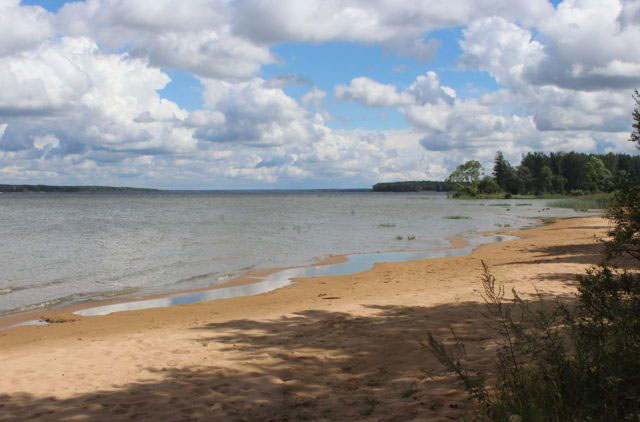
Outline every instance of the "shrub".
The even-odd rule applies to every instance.
[[[488,317],[501,338],[496,360],[497,382],[489,389],[484,379],[467,371],[463,365],[464,347],[458,340],[453,348],[448,348],[430,334],[426,346],[444,366],[457,374],[469,394],[479,402],[481,416],[490,420],[507,421],[514,417],[523,421],[590,421],[637,420],[640,416],[640,279],[637,274],[615,271],[606,266],[592,269],[579,278],[578,304],[572,309],[558,302],[550,306],[541,300],[531,303],[523,301],[514,289],[512,299],[506,299],[504,286],[496,281],[485,264],[482,281]]]
[[[612,239],[606,243],[608,256],[610,258],[627,255],[640,261],[640,186],[625,186],[615,194],[611,205],[606,212],[606,216],[614,225],[613,229],[608,233]]]

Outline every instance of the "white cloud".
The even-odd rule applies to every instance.
[[[537,39],[533,39],[532,32],[502,17],[492,17],[473,21],[465,31],[460,44],[464,51],[462,63],[469,67],[487,71],[501,83],[515,88],[523,84],[554,86],[576,90],[631,89],[640,83],[640,49],[633,47],[640,36],[640,24],[621,14],[625,10],[631,13],[619,0],[592,1],[588,0],[565,0],[558,6],[557,11],[537,23]],[[626,19],[626,25],[621,25],[621,18]]]
[[[51,15],[40,7],[32,6],[20,6],[20,0],[0,0],[0,57],[37,46],[41,42],[52,36],[54,32]]]
[[[308,107],[309,106],[319,107],[324,100],[326,96],[326,92],[320,89],[314,87],[312,90],[305,94],[301,98],[302,104]]]
[[[88,35],[113,48],[129,47],[137,53],[148,57],[154,65],[182,68],[210,78],[238,79],[255,76],[262,65],[275,62],[268,47],[283,42],[309,42],[316,43],[336,41],[379,43],[389,52],[425,61],[431,58],[440,44],[436,39],[425,39],[425,33],[438,28],[462,25],[476,18],[498,14],[528,22],[538,21],[553,10],[547,0],[500,0],[483,0],[473,3],[463,0],[454,0],[441,5],[425,0],[410,3],[385,0],[359,0],[347,3],[337,0],[282,0],[276,3],[263,0],[244,0],[233,2],[222,0],[198,0],[187,2],[179,0],[159,0],[152,3],[142,0],[88,0],[65,5],[56,18],[58,30],[73,35]]]
[[[176,0],[159,0],[152,3],[142,0],[90,0],[85,2],[69,3],[62,8],[56,19],[59,30],[75,35],[88,35],[114,49],[129,47],[133,55],[147,57],[153,65],[185,69],[205,77],[232,79],[245,79],[257,74],[262,65],[271,63],[275,61],[267,46],[259,42],[253,42],[232,34],[232,27],[229,21],[231,12],[228,2],[220,0],[198,0],[187,2]]]
[[[498,82],[517,88],[523,83],[523,72],[528,68],[537,66],[544,57],[543,46],[532,38],[531,34],[526,30],[500,17],[491,17],[474,21],[468,28],[463,31],[463,39],[459,42],[464,52],[461,58],[461,63],[468,68],[483,70],[491,74]]]
[[[515,162],[521,154],[533,150],[634,151],[628,141],[631,85],[640,84],[640,51],[635,46],[640,38],[640,6],[638,1],[601,0],[564,0],[556,9],[546,0],[413,1],[357,0],[348,3],[338,0],[281,0],[190,0],[87,0],[67,4],[55,15],[41,8],[21,6],[17,0],[0,0],[0,169],[5,180],[197,187],[251,186],[255,184],[340,185],[361,186],[380,180],[442,178],[461,160],[475,158],[489,164],[497,148]],[[498,91],[474,97],[460,85],[444,86],[435,72],[427,71],[403,88],[362,75],[334,88],[334,97],[372,107],[394,107],[407,118],[408,129],[395,131],[333,130],[324,121],[332,110],[325,91],[314,87],[306,75],[284,73],[269,80],[261,78],[264,65],[279,63],[271,48],[280,43],[354,42],[380,46],[386,54],[411,57],[424,63],[433,57],[440,43],[429,31],[463,26],[461,67],[490,73],[502,86]],[[157,93],[171,81],[162,68],[178,69],[197,75],[204,88],[204,108],[188,112]],[[286,93],[309,90],[297,100]]]
[[[349,85],[339,85],[335,87],[334,92],[335,97],[341,100],[351,100],[356,101],[368,106],[379,107],[395,106],[410,103],[414,100],[408,95],[397,91],[395,86],[390,84],[382,84],[367,77],[359,77],[352,80]]]
[[[344,101],[349,100],[355,101],[367,106],[380,107],[421,105],[429,103],[436,103],[441,101],[450,102],[454,99],[456,95],[455,90],[449,87],[441,85],[438,77],[435,72],[429,71],[424,75],[420,75],[412,85],[404,91],[399,92],[395,86],[391,84],[383,84],[366,77],[360,77],[352,79],[349,85],[339,85],[335,87],[334,94],[336,98]]]

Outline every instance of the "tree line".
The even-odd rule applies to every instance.
[[[77,193],[85,193],[89,192],[93,193],[114,192],[148,192],[157,191],[156,189],[121,187],[99,186],[65,186],[43,185],[22,185],[0,184],[0,193],[31,192],[36,192]]]
[[[483,175],[483,169],[480,163],[474,160],[461,164],[446,180],[455,185],[456,196],[476,196],[480,194],[496,194],[503,193],[511,195],[520,194],[560,194],[579,195],[598,192],[611,192],[618,186],[628,183],[640,184],[640,156],[619,153],[591,154],[572,152],[554,152],[550,153],[532,152],[524,155],[519,165],[514,167],[504,157],[503,152],[497,151],[491,175]]]

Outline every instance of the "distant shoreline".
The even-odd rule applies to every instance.
[[[25,184],[21,185],[7,184],[0,184],[0,192],[5,193],[18,193],[41,192],[79,192],[131,192],[155,192],[160,191],[157,189],[144,188],[122,187],[98,186],[69,186],[47,185],[33,185]]]
[[[372,188],[321,188],[299,189],[169,189],[147,188],[123,187],[102,186],[64,185],[21,184],[0,184],[0,193],[107,193],[116,192],[120,193],[135,192],[144,193],[152,192],[173,193],[258,193],[262,192],[269,193],[292,193],[307,192],[312,193],[316,192],[321,193],[325,192],[329,193],[334,192],[372,192]]]

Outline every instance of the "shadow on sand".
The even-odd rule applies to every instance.
[[[240,320],[194,327],[193,348],[202,348],[214,341],[234,358],[231,366],[176,367],[149,370],[163,375],[162,381],[140,382],[64,399],[56,399],[54,390],[49,397],[35,397],[25,394],[8,396],[0,394],[0,421],[147,420],[180,421],[376,421],[447,420],[462,417],[471,404],[452,377],[444,372],[430,354],[419,344],[429,330],[441,338],[451,338],[449,327],[454,328],[460,338],[467,345],[468,365],[474,371],[489,373],[493,370],[493,333],[481,316],[484,304],[467,302],[431,307],[386,306],[367,305],[370,315],[365,317],[336,312],[311,310],[266,321]]]
[[[59,400],[53,390],[50,397],[36,397],[26,394],[0,395],[0,421],[141,421],[243,421],[276,422],[319,421],[442,421],[459,419],[473,407],[455,378],[445,372],[420,343],[430,331],[440,338],[452,340],[450,326],[465,344],[467,355],[466,365],[471,371],[490,375],[494,368],[495,333],[482,316],[486,306],[477,302],[462,302],[429,307],[364,305],[364,316],[321,310],[309,310],[269,320],[239,320],[201,325],[193,329],[193,348],[216,346],[217,353],[225,360],[225,364],[185,367],[148,368],[149,372],[162,375],[160,380],[138,382]],[[570,245],[536,250],[542,261],[588,263],[599,262],[601,245]],[[572,274],[558,273],[544,277],[560,283],[574,283]],[[570,301],[571,295],[562,299]]]

